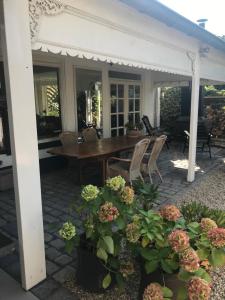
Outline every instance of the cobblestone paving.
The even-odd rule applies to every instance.
[[[47,274],[47,279],[35,287],[31,290],[39,299],[48,300],[66,299],[68,300],[76,298],[72,295],[62,285],[68,277],[75,273],[76,265],[76,251],[71,256],[64,252],[64,243],[59,237],[57,232],[60,225],[71,215],[75,218],[79,227],[79,216],[69,208],[72,202],[79,202],[80,187],[76,184],[76,174],[70,170],[66,169],[58,171],[51,172],[41,176],[42,189],[43,211],[45,239]],[[191,184],[186,182],[187,170],[187,154],[183,155],[178,146],[169,150],[164,149],[159,160],[159,165],[164,181],[159,187],[161,203],[173,202],[174,197],[179,197],[180,193],[184,193],[186,189],[190,188],[200,180],[205,174],[218,167],[224,159],[225,155],[225,149],[213,148],[213,156],[211,161],[207,153],[201,153],[197,154],[197,170],[195,183]],[[14,191],[7,191],[5,192],[0,192],[0,231],[13,239],[17,245],[17,235],[16,216],[14,198]],[[0,258],[0,267],[20,282],[20,268],[19,263],[18,246],[17,251],[4,257]],[[154,183],[159,183],[158,178],[153,177]],[[90,178],[94,176],[87,172]],[[94,178],[100,178],[96,174]]]

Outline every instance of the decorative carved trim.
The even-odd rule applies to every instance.
[[[33,43],[36,41],[39,29],[39,25],[41,16],[44,15],[50,15],[48,16],[56,15],[62,13],[65,7],[66,6],[59,1],[57,0],[29,0],[29,5],[30,25],[31,39]]]
[[[120,56],[120,57],[113,55],[110,53],[105,53],[94,51],[91,49],[85,49],[77,47],[70,45],[66,45],[57,43],[49,42],[45,40],[37,40],[35,44],[33,45],[32,50],[40,50],[44,52],[50,52],[56,54],[81,58],[110,63],[121,65],[143,69],[151,70],[181,75],[187,76],[191,76],[191,72],[189,73],[185,70],[172,67],[168,67],[153,63],[146,63],[145,61],[137,60],[130,60],[125,57]]]

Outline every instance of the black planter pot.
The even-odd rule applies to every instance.
[[[152,273],[148,274],[146,274],[143,261],[140,261],[141,278],[140,283],[138,297],[139,300],[143,300],[143,294],[145,289],[150,283],[154,283],[156,282],[163,286],[164,286],[164,284],[170,289],[173,291],[174,297],[173,295],[173,300],[177,298],[177,293],[178,289],[182,286],[182,282],[178,280],[177,275],[178,274],[169,274],[165,273],[160,269],[158,269]]]
[[[96,252],[92,247],[88,246],[84,237],[81,237],[80,244],[80,245],[77,252],[78,256],[78,263],[76,276],[77,280],[77,282],[81,287],[87,291],[99,293],[105,290],[102,287],[102,282],[104,278],[107,274],[108,273],[106,269],[104,267],[101,262],[96,256],[95,252]]]

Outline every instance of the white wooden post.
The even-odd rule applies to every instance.
[[[29,24],[28,1],[24,0],[17,1],[13,0],[3,0],[1,4],[3,4],[4,27],[2,31],[2,39],[7,90],[7,98],[9,114],[10,133],[13,161],[14,185],[16,202],[17,220],[19,241],[22,285],[26,291],[41,281],[46,277],[43,227],[41,193],[38,154],[35,107],[31,45]]]
[[[156,87],[155,103],[155,114],[156,116],[155,121],[155,125],[156,127],[160,127],[160,115],[161,103],[160,99],[161,93],[161,89],[159,86],[157,89]]]
[[[192,80],[192,84],[191,101],[191,105],[190,126],[190,130],[189,151],[189,157],[188,170],[187,181],[191,182],[194,181],[195,177],[196,154],[197,136],[198,117],[199,97],[200,74],[199,65],[199,56],[198,53],[194,59],[193,57],[192,64],[193,73]]]
[[[151,71],[147,70],[143,72],[142,79],[143,84],[142,103],[142,111],[143,115],[147,115],[149,118],[151,124],[154,128],[155,122],[155,90],[153,86],[152,76]]]
[[[104,65],[103,67],[102,74],[102,86],[103,104],[103,137],[106,138],[110,137],[111,136],[110,127],[110,117],[111,119],[110,112],[110,91],[109,80],[108,69],[109,71],[108,65]]]
[[[73,131],[78,130],[77,117],[77,107],[75,99],[76,99],[75,90],[74,85],[75,87],[74,69],[73,62],[71,57],[65,57],[64,60],[64,66],[62,74],[63,74],[61,79],[60,77],[60,81],[63,87],[62,108],[62,120],[63,130],[66,131]]]

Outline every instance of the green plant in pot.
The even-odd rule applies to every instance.
[[[129,223],[133,216],[137,205],[135,199],[134,191],[131,187],[125,186],[125,180],[120,176],[106,180],[106,185],[102,189],[92,185],[88,185],[83,188],[81,194],[83,204],[78,209],[79,214],[83,215],[83,223],[84,233],[79,238],[75,234],[73,225],[70,222],[70,228],[67,228],[68,223],[64,224],[60,232],[61,237],[65,239],[67,250],[72,251],[74,244],[79,244],[78,251],[78,258],[77,281],[86,289],[92,291],[101,291],[102,288],[107,288],[113,280],[122,285],[127,276],[133,273],[134,269],[131,259],[121,259],[121,255],[125,249],[123,243],[126,225]],[[85,263],[87,269],[85,272]]]
[[[162,285],[166,285],[175,291],[173,299],[186,300],[208,300],[210,295],[211,288],[210,285],[211,282],[210,271],[215,267],[225,266],[225,228],[218,228],[217,224],[212,220],[208,218],[202,219],[200,223],[196,222],[188,223],[182,216],[178,208],[172,205],[167,205],[158,212],[150,210],[146,211],[140,210],[136,218],[136,223],[133,222],[133,226],[127,225],[134,230],[132,234],[128,231],[127,238],[141,258],[142,272],[141,284],[139,294],[141,300],[146,287],[152,282],[158,281]],[[148,298],[151,299],[159,299],[157,298]]]
[[[141,130],[143,129],[143,125],[142,122],[138,122],[128,121],[125,125],[127,136],[132,137],[137,137],[141,136]]]

